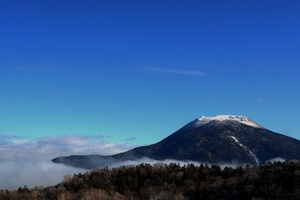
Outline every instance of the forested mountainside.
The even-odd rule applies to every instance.
[[[114,199],[118,200],[129,199],[226,199],[298,199],[300,195],[300,161],[290,161],[280,162],[278,161],[273,163],[269,162],[264,165],[255,166],[237,167],[238,168],[226,167],[223,169],[217,165],[199,165],[190,164],[182,166],[176,163],[165,164],[159,163],[153,165],[147,164],[143,164],[132,166],[124,166],[116,168],[105,168],[88,171],[83,174],[77,174],[65,176],[64,180],[60,183],[54,186],[44,188],[38,187],[30,189],[25,186],[15,191],[0,191],[0,200],[10,199],[51,200],[55,199],[60,200]]]

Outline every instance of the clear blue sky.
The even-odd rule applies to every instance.
[[[268,129],[300,139],[300,1],[259,0],[213,1],[209,0],[197,1],[126,1],[120,0],[96,1],[47,0],[43,1],[1,0],[0,6],[0,134],[4,137],[32,139],[54,136],[75,135],[133,145],[151,144],[164,138],[200,115],[211,116],[222,114],[244,115]]]

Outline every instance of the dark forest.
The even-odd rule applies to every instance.
[[[295,161],[278,162],[269,162],[263,165],[257,166],[233,167],[226,167],[222,169],[217,165],[199,165],[189,164],[181,166],[180,164],[174,163],[167,164],[159,163],[152,165],[143,163],[143,164],[113,168],[106,168],[88,171],[83,174],[66,175],[63,181],[55,186],[28,188],[25,186],[20,187],[16,190],[1,190],[0,195],[1,200],[25,199],[38,200],[63,200],[114,199],[118,200],[125,199],[209,199],[298,199],[300,196],[300,162]]]

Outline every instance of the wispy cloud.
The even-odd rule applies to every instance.
[[[83,80],[96,81],[103,80],[105,76],[100,72],[102,71],[97,71],[90,69],[85,68],[87,67],[81,66],[83,67],[77,66],[67,66],[59,64],[55,64],[44,62],[46,63],[21,64],[17,64],[10,69],[15,73],[25,74],[38,75],[50,75],[48,74],[57,75],[63,75],[67,77],[71,76],[72,77],[77,79],[78,80]]]
[[[89,137],[85,136],[75,135],[67,135],[47,137],[43,137],[39,139],[33,140],[28,140],[20,138],[11,137],[2,135],[0,138],[2,139],[0,149],[1,152],[3,152],[0,156],[0,161],[5,159],[16,158],[22,158],[28,156],[32,158],[39,157],[41,153],[42,155],[48,159],[58,156],[65,156],[73,154],[94,154],[109,155],[118,153],[123,152],[133,147],[127,144],[121,144],[105,141],[107,140],[94,140]]]
[[[15,67],[14,66],[15,71],[20,72],[27,72],[25,73],[30,72],[30,73],[33,72],[51,72],[55,71],[55,69],[49,65],[20,65]]]
[[[262,97],[261,97],[256,100],[259,102],[263,102],[267,101],[267,99]]]
[[[22,73],[72,73],[76,71],[75,69],[70,67],[62,66],[55,64],[44,62],[46,63],[33,63],[27,64],[29,63],[23,64],[18,64],[13,67],[13,69],[15,72]]]
[[[205,76],[207,75],[203,72],[199,70],[182,69],[170,68],[165,68],[149,67],[144,68],[149,71],[160,72],[160,73],[173,74],[178,74],[192,76]]]
[[[135,137],[129,137],[131,138],[126,138],[125,141],[136,141],[138,139]]]

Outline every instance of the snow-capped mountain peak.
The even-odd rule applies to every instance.
[[[195,125],[197,127],[201,126],[215,120],[221,121],[230,120],[234,121],[251,126],[257,128],[263,128],[263,127],[252,121],[252,120],[245,116],[233,115],[217,115],[219,116],[212,117],[208,117],[202,116],[197,119]]]
[[[158,160],[174,160],[193,161],[203,163],[213,163],[218,164],[231,163],[260,165],[275,157],[280,157],[289,160],[300,160],[300,141],[269,130],[260,126],[246,117],[234,115],[221,115],[213,117],[200,117],[190,122],[172,134],[157,143],[145,146],[137,147],[128,151],[110,156],[92,155],[74,155],[63,157],[58,157],[51,160],[55,163],[61,163],[85,169],[101,168],[106,166],[110,163],[123,163],[129,160],[134,162],[140,159],[148,158]]]

